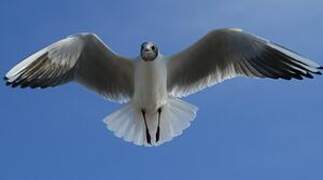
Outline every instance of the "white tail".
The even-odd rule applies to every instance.
[[[128,142],[132,142],[137,145],[141,145],[145,144],[145,125],[140,113],[136,111],[133,107],[131,103],[127,103],[125,106],[111,114],[104,119],[104,123],[106,123],[108,129],[112,131],[118,137],[122,138],[126,141]]]
[[[109,130],[113,131],[116,136],[124,139],[125,141],[132,142],[137,145],[153,146],[157,146],[171,140],[175,137],[182,134],[183,130],[190,126],[191,121],[193,121],[197,112],[198,108],[188,103],[176,98],[169,98],[167,104],[163,106],[160,114],[159,127],[160,129],[159,140],[156,141],[156,136],[154,136],[156,133],[158,125],[158,112],[152,113],[147,113],[146,117],[147,127],[150,135],[152,135],[151,144],[147,142],[146,130],[146,126],[141,111],[137,109],[130,102],[123,107],[105,118],[104,121],[106,123]]]
[[[189,127],[191,123],[194,119],[196,115],[198,108],[195,106],[179,99],[175,98],[169,98],[167,103],[163,108],[160,119],[160,139],[158,143],[158,145],[171,140],[175,137],[181,135],[185,129]]]

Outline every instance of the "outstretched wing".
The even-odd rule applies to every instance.
[[[293,78],[298,79],[309,78],[313,78],[312,74],[321,74],[319,70],[321,68],[318,64],[303,57],[283,47],[264,39],[237,29],[221,29],[210,32],[200,40],[188,48],[181,52],[170,57],[167,65],[168,71],[168,80],[167,84],[169,93],[174,96],[179,97],[186,96],[227,79],[239,76],[279,79],[279,78],[289,80]]]
[[[37,52],[24,60],[11,69],[5,76],[8,85],[15,87],[19,86],[22,87],[41,88],[52,87],[74,80],[96,91],[111,100],[122,102],[124,102],[131,98],[133,91],[133,63],[125,58],[117,55],[110,50],[95,34],[85,33],[82,34],[74,35],[54,43],[51,45]]]

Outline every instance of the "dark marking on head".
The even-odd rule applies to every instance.
[[[157,57],[159,53],[159,52],[158,48],[156,44],[152,42],[144,42],[143,44],[142,42],[140,53],[141,59],[145,61],[154,61]]]

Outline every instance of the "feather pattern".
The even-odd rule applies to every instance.
[[[321,74],[319,69],[323,68],[316,63],[301,56],[294,52],[274,43],[262,38],[243,31],[239,29],[220,29],[209,33],[195,44],[179,53],[169,57],[167,66],[168,70],[168,78],[167,82],[168,92],[175,97],[181,97],[186,96],[223,81],[229,79],[240,76],[261,78],[282,79],[288,80],[293,79],[313,78],[313,74]]]
[[[37,52],[24,60],[13,68],[6,74],[5,79],[8,85],[15,87],[19,86],[23,88],[26,87],[36,88],[38,87],[42,88],[53,87],[74,80],[92,89],[111,100],[122,102],[126,102],[132,97],[133,91],[133,62],[123,57],[117,55],[104,44],[95,34],[85,33],[70,36],[51,45]]]

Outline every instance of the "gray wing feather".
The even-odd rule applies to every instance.
[[[131,97],[133,92],[133,63],[129,60],[123,57],[117,55],[102,42],[95,34],[85,33],[65,38],[37,52],[12,68],[6,75],[5,79],[8,85],[15,87],[19,86],[21,87],[42,88],[53,87],[74,80],[97,92],[111,100],[122,102],[128,101]]]
[[[173,96],[179,97],[186,96],[225,80],[239,76],[255,77],[260,78],[284,79],[288,80],[293,79],[313,78],[312,74],[321,74],[319,69],[323,68],[316,63],[300,56],[296,53],[283,47],[262,38],[242,31],[238,29],[221,29],[212,31],[190,47],[175,55],[170,57],[167,65],[168,71],[168,77],[167,84],[169,93]]]

